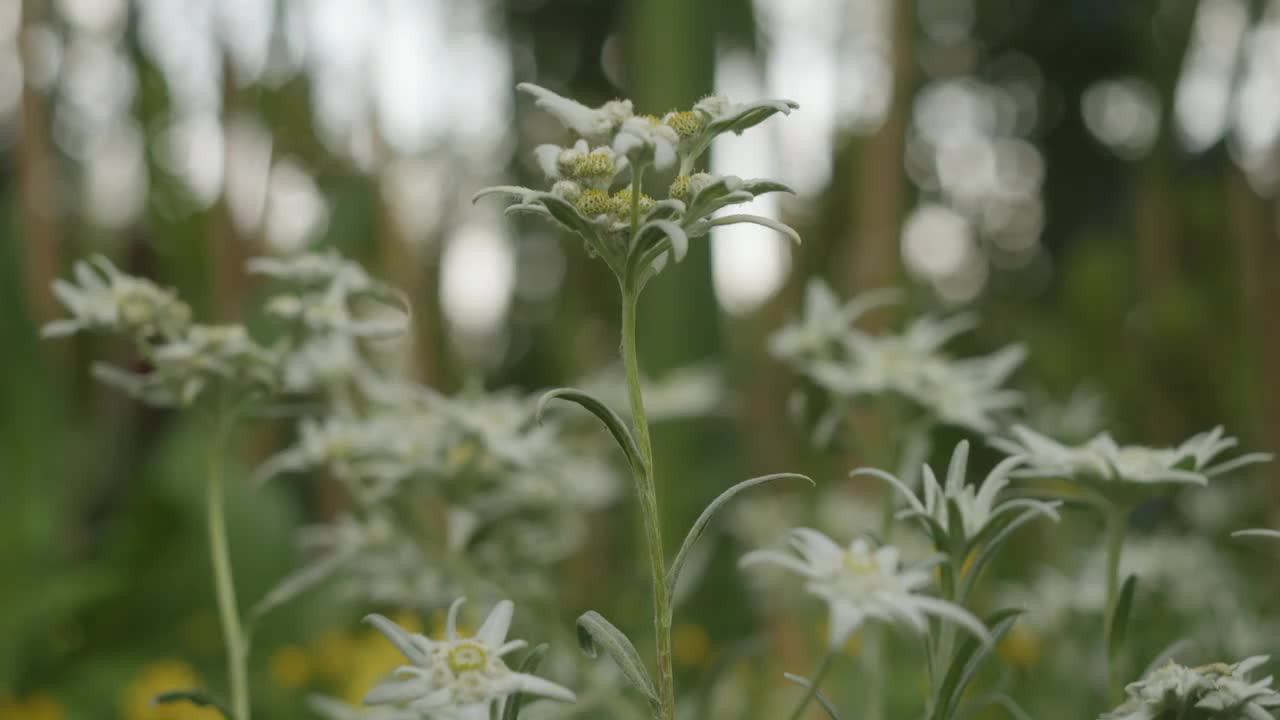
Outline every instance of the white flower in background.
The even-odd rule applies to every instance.
[[[774,357],[786,361],[801,361],[829,357],[838,350],[837,346],[851,331],[851,326],[869,311],[900,301],[900,292],[895,289],[883,289],[862,294],[850,301],[842,304],[830,287],[822,279],[814,278],[806,286],[804,301],[800,317],[797,321],[778,330],[769,338],[769,350]]]
[[[249,272],[301,285],[322,286],[340,285],[353,292],[368,290],[381,283],[372,279],[360,264],[346,258],[334,250],[326,252],[315,252],[301,253],[280,257],[259,257],[248,259],[247,268]]]
[[[278,386],[278,358],[254,342],[242,325],[190,325],[182,335],[163,344],[150,347],[146,356],[152,367],[146,374],[136,374],[106,365],[95,365],[94,373],[99,379],[150,405],[161,407],[188,407],[209,387],[216,385],[236,393],[265,392]]]
[[[962,538],[975,538],[990,522],[1010,513],[1025,510],[1034,510],[1057,521],[1057,504],[1024,498],[1007,499],[1002,502],[998,501],[999,493],[1008,486],[1010,473],[1025,462],[1025,458],[1013,456],[1000,463],[977,485],[967,483],[966,477],[970,443],[962,440],[954,450],[948,467],[945,483],[940,483],[931,467],[927,464],[922,467],[924,498],[918,496],[898,478],[884,471],[870,468],[857,469],[852,475],[868,475],[883,479],[902,494],[908,503],[908,508],[898,514],[900,518],[922,517],[933,519],[947,534],[954,534],[956,528],[951,527],[948,503],[955,503],[964,528],[959,528]]]
[[[792,362],[820,386],[839,397],[846,398],[893,393],[906,397],[938,421],[982,433],[990,433],[997,429],[996,415],[1021,404],[1023,395],[1002,386],[1025,359],[1025,350],[1020,345],[1012,345],[986,356],[955,359],[942,352],[942,346],[950,339],[972,327],[974,323],[972,316],[962,315],[944,319],[926,316],[913,320],[901,334],[872,335],[852,328],[839,336],[841,348],[822,356],[798,359]],[[819,300],[817,308],[830,307],[830,300]]]
[[[986,642],[990,642],[990,634],[977,618],[960,606],[918,592],[930,582],[931,574],[926,565],[902,569],[898,550],[891,546],[874,547],[866,538],[857,538],[845,549],[823,534],[808,528],[794,528],[787,540],[798,556],[786,552],[769,550],[750,552],[741,559],[740,566],[775,565],[800,574],[807,579],[806,590],[826,601],[830,611],[830,644],[832,648],[842,647],[851,634],[868,620],[904,623],[923,635],[928,629],[927,617],[931,615],[956,623]]]
[[[531,83],[520,83],[516,88],[534,97],[537,106],[555,117],[566,127],[587,140],[601,142],[608,141],[617,131],[622,123],[633,115],[632,104],[629,100],[617,100],[609,101],[599,108],[590,108],[578,102],[561,96],[551,91]]]
[[[446,637],[440,642],[406,631],[380,615],[369,615],[366,620],[381,632],[412,664],[395,669],[393,678],[371,689],[362,702],[371,705],[402,705],[411,710],[436,717],[460,720],[488,720],[492,708],[514,693],[523,693],[568,702],[576,701],[574,692],[540,677],[511,671],[503,660],[503,656],[527,646],[524,641],[506,641],[514,606],[510,601],[504,600],[496,604],[473,637],[461,637],[457,630],[457,615],[464,600],[459,598],[450,608],[446,626]]]
[[[1038,478],[1059,477],[1104,489],[1126,485],[1132,489],[1182,485],[1206,486],[1212,478],[1247,465],[1269,461],[1273,456],[1268,453],[1248,453],[1213,465],[1213,460],[1238,444],[1237,438],[1225,436],[1222,426],[1194,436],[1176,447],[1156,448],[1141,446],[1121,446],[1107,433],[1100,434],[1083,445],[1069,447],[1024,426],[1012,427],[1012,439],[995,438],[991,443],[1005,452],[1027,456],[1028,465],[1017,472],[1016,476]]]
[[[680,141],[678,133],[670,126],[653,117],[645,116],[634,116],[624,121],[613,141],[613,149],[618,153],[626,156],[633,166],[652,164],[655,169],[662,171],[672,167],[677,159],[677,147]]]
[[[61,337],[88,330],[104,330],[125,333],[138,340],[173,339],[185,331],[191,320],[191,308],[171,290],[161,288],[150,281],[122,273],[105,257],[96,254],[88,261],[77,261],[73,268],[76,284],[59,278],[53,281],[52,292],[73,317],[48,323],[42,330],[43,337]]]
[[[1116,709],[1101,716],[1099,720],[1163,720],[1167,718],[1184,718],[1188,720],[1272,720],[1271,708],[1280,706],[1280,694],[1271,689],[1271,677],[1256,681],[1249,680],[1247,674],[1269,660],[1266,656],[1255,656],[1234,664],[1218,663],[1192,668],[1170,662],[1126,687],[1128,699]]]

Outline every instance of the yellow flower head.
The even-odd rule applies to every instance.
[[[663,122],[676,131],[681,139],[688,138],[697,134],[703,129],[704,121],[701,114],[693,111],[684,111],[680,112],[670,112],[663,118]]]

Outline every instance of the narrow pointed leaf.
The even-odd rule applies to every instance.
[[[744,490],[776,480],[796,478],[808,481],[811,486],[816,484],[806,476],[794,473],[778,473],[745,480],[729,488],[711,502],[691,527],[668,571],[666,581],[666,589],[669,598],[673,593],[679,576],[692,548],[697,542],[716,513],[727,503]]]
[[[841,720],[840,716],[833,703],[820,691],[815,691],[814,698],[831,720]],[[784,673],[784,678],[789,681],[807,690],[811,687],[811,683],[807,678],[791,673]]]
[[[982,662],[990,654],[997,643],[1007,634],[1024,610],[1014,608],[1006,608],[994,612],[985,619],[984,624],[991,629],[992,642],[988,644],[967,636],[956,649],[938,692],[934,718],[940,720],[951,717]]]
[[[532,675],[536,673],[537,669],[545,658],[549,651],[549,644],[543,643],[535,647],[525,656],[517,670],[519,673]],[[516,693],[507,700],[502,716],[502,720],[518,720],[520,710],[528,698],[524,693]]]
[[[580,647],[584,653],[593,658],[597,657],[601,649],[615,662],[629,683],[643,694],[652,704],[658,701],[656,690],[636,648],[626,636],[597,612],[590,611],[580,616],[577,622],[577,634]]]
[[[592,413],[605,425],[625,454],[633,469],[641,472],[646,468],[638,446],[626,424],[618,414],[601,401],[584,391],[572,388],[559,388],[545,393],[539,401],[535,416],[540,420],[547,403],[554,399],[563,399],[577,404]]]
[[[235,720],[226,705],[206,691],[195,689],[182,689],[160,693],[151,700],[153,705],[184,703],[189,703],[199,707],[211,707],[229,720]]]
[[[766,217],[746,214],[733,214],[712,219],[709,224],[714,227],[740,223],[748,223],[760,225],[774,230],[787,237],[796,244],[801,244],[801,239],[797,231],[783,223]]]
[[[1132,605],[1136,587],[1137,575],[1131,574],[1125,580],[1117,597],[1116,605],[1109,623],[1109,635],[1107,639],[1107,645],[1108,657],[1115,658],[1123,646],[1132,612]]]
[[[332,553],[287,575],[264,596],[250,611],[247,619],[251,626],[264,616],[327,580],[351,558],[350,553]]]
[[[687,253],[689,241],[687,235],[679,225],[671,220],[650,220],[638,230],[637,234],[638,240],[638,249],[647,247],[651,243],[658,242],[665,236],[669,241],[673,258],[676,262],[680,262]]]

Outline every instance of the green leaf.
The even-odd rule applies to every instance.
[[[626,636],[597,612],[590,611],[580,616],[577,622],[577,634],[580,647],[584,653],[593,658],[597,657],[601,648],[613,659],[629,683],[643,694],[652,703],[658,703],[657,693],[637,650]]]
[[[1042,511],[1037,508],[1029,508],[1016,516],[998,532],[978,552],[965,575],[959,597],[965,598],[976,583],[986,565],[994,556],[997,549],[1003,545],[1004,541],[1022,526],[1043,515]]]
[[[1024,611],[1016,608],[1006,608],[994,612],[984,620],[984,624],[991,628],[992,643],[988,644],[972,637],[966,637],[957,648],[955,652],[936,696],[938,703],[934,710],[934,720],[947,720],[951,718],[972,679],[983,661],[992,651],[995,646],[1013,626],[1017,619]]]
[[[749,479],[738,483],[726,490],[711,502],[691,527],[667,573],[666,584],[666,592],[670,598],[673,594],[681,571],[688,558],[689,553],[717,512],[738,494],[753,487],[777,480],[795,478],[807,481],[812,486],[816,486],[813,480],[804,475],[793,473],[777,473]]]
[[[584,391],[573,388],[560,388],[549,391],[542,396],[537,406],[535,417],[540,421],[547,403],[554,399],[563,399],[577,404],[595,415],[607,428],[626,455],[629,463],[636,472],[644,472],[646,467],[638,446],[626,424],[618,414],[601,401]]]
[[[1109,631],[1107,641],[1107,647],[1108,657],[1114,659],[1118,654],[1123,645],[1132,611],[1132,605],[1136,587],[1137,575],[1131,574],[1126,579],[1122,585],[1108,625]]]
[[[722,117],[708,125],[708,131],[713,134],[720,134],[726,132],[740,133],[760,123],[778,113],[787,114],[799,107],[798,103],[790,100],[762,100],[757,102],[747,103],[737,108],[737,112],[732,115]]]
[[[772,180],[755,178],[743,180],[743,189],[755,196],[775,192],[782,192],[792,195],[796,194],[794,190],[785,184]]]
[[[967,550],[966,537],[962,512],[955,498],[947,498],[946,503],[948,544],[946,548],[938,548],[948,553],[950,560],[958,574],[962,568]]]
[[[820,691],[815,691],[813,698],[816,700],[831,720],[841,720],[840,716],[833,703]],[[789,681],[806,689],[811,688],[811,683],[807,678],[791,673],[784,673],[784,678]]]
[[[676,554],[676,559],[671,562],[671,567],[667,571],[667,592],[668,596],[676,592],[676,583],[694,545],[707,529],[707,526],[724,504],[731,500],[741,492],[773,481],[793,478],[804,480],[812,486],[818,487],[808,476],[797,473],[775,473],[771,475],[762,475],[758,478],[752,478],[741,482],[721,493],[694,522]]]
[[[797,231],[785,224],[775,220],[761,216],[746,214],[734,214],[711,219],[709,223],[711,227],[743,223],[749,223],[763,226],[774,230],[787,237],[796,244],[801,244],[801,239]]]
[[[689,241],[685,231],[677,224],[669,220],[649,220],[638,229],[636,247],[633,252],[648,247],[652,243],[661,242],[664,237],[668,240],[673,258],[676,262],[680,262],[687,254]]]
[[[250,626],[256,624],[262,617],[322,583],[329,578],[351,559],[351,553],[340,552],[328,555],[287,575],[277,584],[250,610],[247,618]]]
[[[543,643],[535,647],[525,656],[517,670],[518,673],[533,675],[549,651],[549,644]],[[507,700],[502,716],[502,720],[518,720],[519,711],[527,698],[524,693],[516,693]]]
[[[563,198],[551,193],[540,193],[536,198],[557,222],[583,238],[611,267],[617,268],[620,260],[617,255],[607,244],[598,225],[582,215],[573,205]]]
[[[171,704],[185,702],[201,707],[211,707],[230,720],[234,720],[232,714],[224,704],[206,691],[197,689],[183,689],[163,692],[153,698],[152,705]]]

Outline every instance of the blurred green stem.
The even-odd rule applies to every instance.
[[[809,682],[808,688],[806,693],[790,716],[790,720],[799,720],[807,708],[816,697],[822,682],[830,669],[837,652],[833,649],[828,649],[824,655]]]
[[[226,530],[223,461],[228,435],[225,418],[217,417],[217,430],[213,434],[208,461],[207,504],[208,528],[216,594],[227,658],[233,720],[250,720],[249,691],[247,672],[247,654],[244,635],[236,603],[233,577]]]
[[[671,622],[670,599],[666,590],[666,567],[654,472],[652,446],[642,398],[636,341],[636,319],[639,291],[622,281],[622,352],[626,373],[633,424],[644,466],[633,470],[648,550],[654,601],[654,628],[656,637],[658,710],[660,720],[673,720],[675,706],[671,643]],[[639,190],[638,179],[633,185],[633,211]],[[637,212],[633,212],[632,226],[637,225]]]
[[[1106,556],[1106,592],[1103,645],[1103,652],[1107,662],[1108,700],[1118,700],[1119,689],[1115,658],[1111,657],[1110,646],[1120,582],[1120,563],[1128,522],[1129,508],[1111,504],[1105,508]]]

